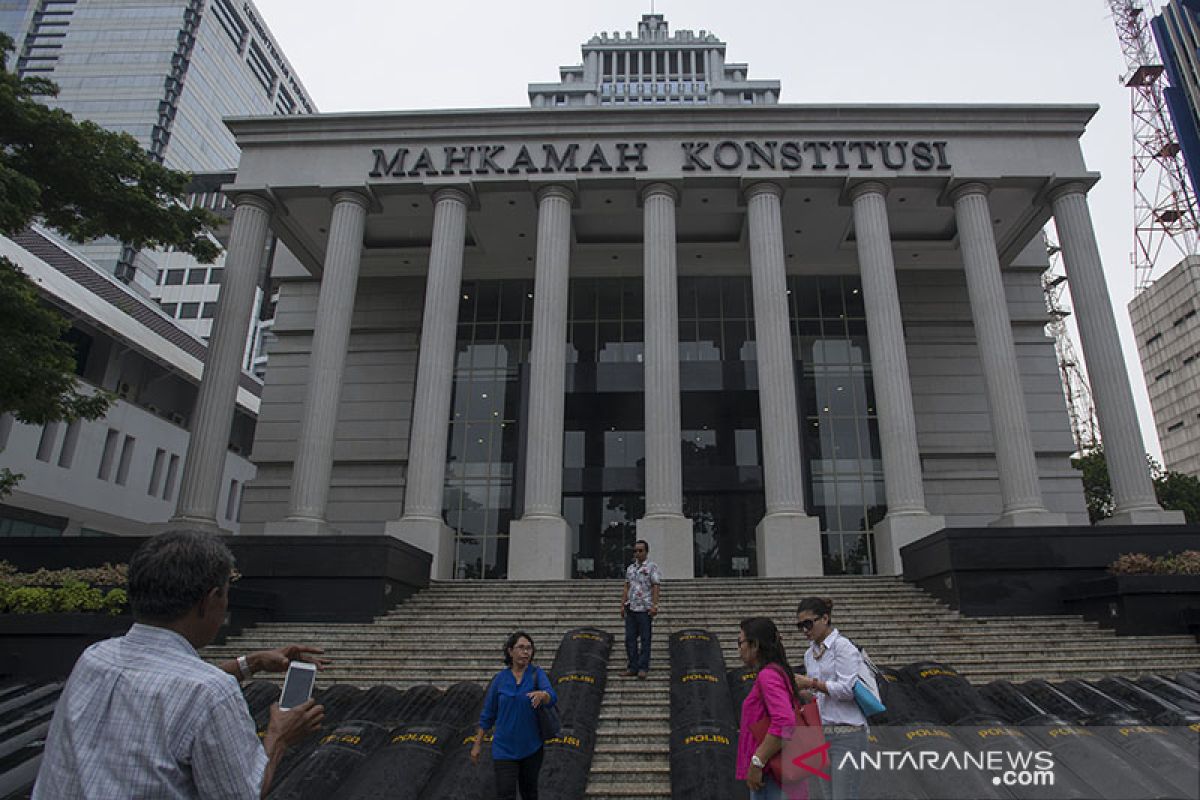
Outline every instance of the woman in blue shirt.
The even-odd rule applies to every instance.
[[[494,727],[492,754],[495,769],[498,800],[516,800],[519,785],[521,800],[537,800],[538,778],[544,750],[534,709],[542,705],[551,706],[556,704],[557,698],[544,671],[532,663],[536,651],[531,638],[524,631],[517,631],[510,636],[504,646],[504,662],[507,668],[498,672],[492,681],[485,696],[475,743],[470,754],[473,763],[478,764],[484,733]]]

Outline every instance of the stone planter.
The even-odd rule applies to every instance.
[[[1200,617],[1200,575],[1112,575],[1085,581],[1065,587],[1062,592],[1063,602],[1069,612],[1081,614],[1087,619],[1096,621],[1122,635],[1163,635],[1187,633],[1200,634],[1195,626]]]
[[[111,615],[103,613],[46,613],[42,614],[0,614],[0,675],[44,679],[66,677],[81,653],[91,644],[104,639],[124,634],[134,622],[131,615]]]

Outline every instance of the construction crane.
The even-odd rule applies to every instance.
[[[1147,286],[1164,245],[1170,241],[1182,257],[1197,253],[1197,219],[1195,198],[1188,182],[1182,153],[1173,128],[1164,96],[1164,67],[1151,33],[1149,19],[1155,12],[1149,0],[1107,0],[1128,70],[1120,79],[1130,90],[1132,131],[1132,166],[1134,215],[1134,246],[1131,256],[1134,269],[1136,290],[1140,291]]]

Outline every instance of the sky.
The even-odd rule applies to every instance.
[[[711,31],[727,44],[727,61],[749,63],[749,77],[782,81],[781,103],[1062,103],[1100,106],[1081,142],[1087,165],[1103,177],[1088,196],[1148,451],[1161,457],[1126,306],[1134,293],[1130,97],[1119,79],[1126,69],[1107,0],[782,0],[654,0],[654,11],[664,15],[671,28]],[[540,0],[407,2],[391,0],[254,0],[321,112],[471,108],[528,107],[527,83],[558,81],[558,66],[581,63],[580,45],[596,33],[635,30],[641,15],[651,11],[651,1],[612,0],[602,3]],[[1167,245],[1153,274],[1162,275],[1179,260],[1180,254]]]

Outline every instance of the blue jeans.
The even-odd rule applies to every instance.
[[[770,774],[763,774],[763,785],[761,789],[750,792],[750,800],[784,800],[784,795],[781,787]]]
[[[627,670],[634,672],[649,671],[652,628],[652,619],[648,611],[634,611],[627,609],[625,616],[625,643],[628,662]]]
[[[861,770],[855,768],[850,760],[846,760],[845,769],[837,769],[846,753],[855,753],[853,762],[862,763],[859,754],[867,751],[869,746],[866,727],[852,733],[828,734],[824,737],[830,746],[829,750],[831,781],[815,779],[809,781],[810,789],[816,789],[825,800],[858,800],[862,774]]]

